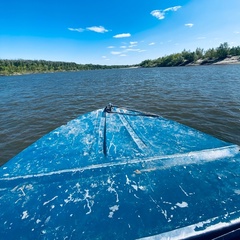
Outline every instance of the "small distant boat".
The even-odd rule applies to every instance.
[[[223,141],[178,123],[156,115],[112,106],[108,104],[106,108],[87,113],[54,130],[31,145],[1,167],[0,172],[0,239],[140,239],[237,239],[240,235],[240,159],[239,146]]]

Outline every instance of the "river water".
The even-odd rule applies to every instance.
[[[223,65],[221,66],[208,66],[138,69],[120,69],[40,74],[36,74],[17,76],[0,77],[0,166],[4,163],[45,134],[59,126],[65,124],[70,120],[84,113],[104,107],[110,102],[118,106],[155,113],[190,126],[224,140],[240,145],[240,65]]]

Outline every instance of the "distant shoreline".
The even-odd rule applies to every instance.
[[[174,67],[180,67],[201,66],[220,65],[231,65],[240,64],[240,56],[231,56],[233,57],[228,57],[222,60],[215,61],[211,60],[209,60],[203,59],[205,60],[200,59],[195,62],[189,63],[185,65],[179,66],[171,66]],[[17,76],[33,74],[49,73],[66,72],[75,72],[84,71],[82,70],[59,70],[57,71],[42,71],[26,72],[22,73],[20,72],[16,72],[9,74],[1,74],[0,72],[0,76]],[[127,66],[122,67],[120,66],[117,68],[122,69],[146,68],[144,67],[133,65],[134,66],[125,67]],[[107,69],[113,69],[112,68],[110,65],[109,68],[106,67],[106,65],[102,70]],[[91,70],[99,70],[97,69],[88,69]],[[159,66],[160,68],[162,67],[160,66]]]
[[[194,63],[189,63],[185,65],[179,66],[171,66],[174,67],[183,67],[198,66],[202,66],[221,65],[235,65],[240,64],[240,56],[234,56],[232,57],[228,57],[224,59],[219,61],[203,60],[199,60]],[[34,74],[45,74],[49,73],[68,72],[76,72],[85,71],[83,70],[59,70],[57,71],[42,71],[26,72],[20,73],[22,72],[16,72],[9,74],[1,74],[0,72],[0,77],[7,76],[18,76]],[[119,67],[119,69],[130,69],[141,68],[145,68],[147,67],[135,66],[131,66],[127,67]],[[112,67],[108,67],[110,68],[98,69],[88,69],[91,70],[101,70],[112,69]],[[151,68],[156,68],[154,67],[148,67]],[[161,66],[158,67],[161,68]]]
[[[171,65],[167,63],[163,66],[160,64],[154,62],[155,60],[146,60],[139,64],[131,65],[111,65],[113,66],[85,64],[87,65],[73,63],[61,62],[53,62],[41,60],[0,60],[0,76],[15,76],[33,74],[51,73],[64,72],[74,72],[90,70],[118,69],[125,69],[144,68],[167,67],[183,67],[198,66],[219,65],[223,65],[240,64],[240,55],[232,56],[228,55],[228,56],[222,59],[212,58],[199,58],[198,60],[194,61],[181,60],[180,64]],[[4,71],[3,68],[2,66],[7,63],[8,64]]]

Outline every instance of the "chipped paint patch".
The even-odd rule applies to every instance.
[[[29,217],[28,212],[29,211],[23,211],[22,216],[21,220],[22,218],[22,220],[28,218]]]
[[[111,207],[109,207],[110,211],[108,217],[111,218],[113,217],[114,212],[118,210],[119,209],[119,205],[115,205]]]
[[[116,183],[113,181],[109,178],[108,177],[107,183],[110,184],[110,185],[107,190],[108,192],[113,193],[111,192],[115,193],[116,197],[116,202],[119,202],[119,198],[118,194],[116,190],[116,189],[112,186]]]
[[[45,205],[56,199],[58,196],[56,196],[54,197],[48,201],[44,202],[43,205]]]
[[[126,184],[129,185],[131,181],[131,179],[130,181],[127,175],[126,176]]]
[[[179,186],[183,193],[187,196],[189,196],[187,192],[179,185]]]
[[[84,200],[86,201],[86,205],[84,205],[88,208],[88,212],[85,214],[87,215],[91,213],[92,211],[91,207],[94,205],[94,201],[90,199],[94,198],[93,197],[89,195],[89,190],[85,190]]]
[[[42,221],[39,219],[37,219],[36,222],[38,224]]]
[[[136,192],[138,190],[138,186],[136,185],[131,185],[134,189]]]
[[[176,203],[176,207],[177,206],[181,208],[185,208],[188,207],[188,203],[187,202],[183,202],[181,203]]]
[[[240,195],[240,189],[235,189],[234,192],[238,195]]]

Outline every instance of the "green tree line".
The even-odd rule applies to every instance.
[[[225,42],[216,48],[211,48],[205,51],[204,49],[198,48],[194,51],[184,50],[180,53],[171,54],[166,56],[160,57],[154,60],[145,60],[139,64],[135,65],[114,65],[110,66],[106,65],[82,64],[78,64],[73,62],[47,61],[43,60],[24,60],[20,59],[16,60],[12,60],[0,59],[0,75],[26,74],[29,73],[51,72],[70,71],[93,70],[101,69],[122,68],[137,66],[142,67],[162,67],[179,66],[183,66],[196,63],[203,64],[211,64],[218,61],[222,60],[229,56],[240,56],[240,46],[234,47],[229,47],[228,43]]]
[[[102,65],[86,64],[79,64],[72,62],[60,62],[56,61],[34,60],[24,60],[20,59],[16,60],[12,60],[0,59],[0,75],[4,75],[23,74],[29,73],[50,72],[71,71],[89,70],[106,69],[125,67],[129,67],[128,65],[120,66],[115,65],[113,66]]]
[[[220,44],[220,46],[216,48],[212,48],[205,51],[203,50],[205,49],[198,48],[194,51],[188,51],[184,50],[180,53],[177,53],[161,57],[154,60],[146,60],[138,64],[142,67],[161,67],[180,66],[184,66],[191,63],[197,63],[198,60],[201,65],[207,64],[211,64],[215,62],[220,61],[226,58],[226,57],[235,56],[240,56],[240,46],[234,47],[229,47],[228,43],[224,43]]]

